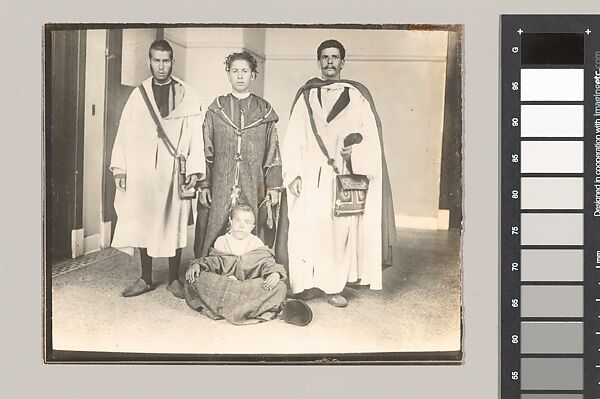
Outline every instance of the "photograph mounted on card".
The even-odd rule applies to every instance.
[[[463,364],[461,250],[463,222],[462,145],[463,28],[459,25],[331,25],[49,24],[44,27],[45,192],[44,317],[45,361],[49,363],[176,362],[218,363],[349,364],[392,363]],[[532,107],[529,119],[539,118]],[[577,109],[560,110],[575,116]]]

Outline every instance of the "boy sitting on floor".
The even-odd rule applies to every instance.
[[[233,208],[230,215],[230,231],[225,235],[218,237],[208,256],[193,260],[185,274],[185,302],[192,308],[213,319],[224,318],[234,324],[253,324],[275,318],[286,296],[287,287],[281,280],[287,277],[283,266],[275,262],[273,252],[256,236],[251,233],[256,222],[251,207],[239,205]]]

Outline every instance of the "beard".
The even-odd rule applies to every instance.
[[[167,70],[165,69],[161,74],[159,71],[155,71],[151,66],[151,71],[152,75],[155,80],[156,81],[160,83],[168,81],[171,78],[172,68],[170,68]]]

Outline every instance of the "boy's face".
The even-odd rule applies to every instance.
[[[248,237],[251,233],[254,227],[255,220],[252,212],[242,211],[237,211],[232,215],[231,222],[231,228],[230,232],[233,237],[237,239],[244,239]]]

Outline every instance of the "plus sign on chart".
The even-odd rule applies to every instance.
[[[591,31],[589,28],[585,30],[585,32],[588,36],[591,32]]]
[[[522,31],[524,30],[520,29],[516,31],[518,32],[518,34],[520,35],[524,32]]]

